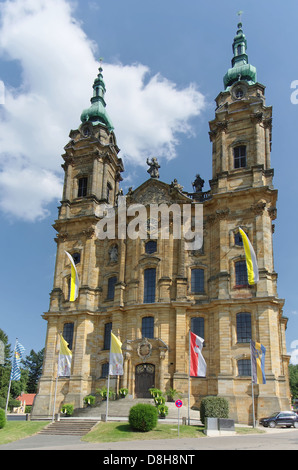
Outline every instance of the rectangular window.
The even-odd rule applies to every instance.
[[[107,378],[109,373],[109,363],[104,363],[102,366],[101,378]]]
[[[156,269],[154,268],[149,268],[144,270],[144,303],[154,303],[155,301],[156,278]]]
[[[194,293],[204,293],[204,270],[202,269],[192,269],[191,272],[191,292]]]
[[[193,317],[195,318],[191,318],[191,332],[192,332],[203,339],[204,339],[204,318],[200,317]]]
[[[240,359],[242,360],[238,360],[238,376],[251,376],[251,363],[250,359]]]
[[[237,342],[240,343],[245,343],[250,341],[251,339],[251,314],[249,313],[240,313],[236,315],[237,335]]]
[[[74,324],[72,323],[65,323],[63,327],[63,333],[62,335],[65,340],[68,344],[68,348],[71,350],[72,350],[73,342],[74,328]]]
[[[152,317],[146,317],[142,318],[142,338],[154,338],[154,318]]]
[[[115,276],[108,279],[108,291],[107,298],[108,300],[112,300],[114,299],[115,289],[115,285],[117,282],[117,277]]]
[[[112,322],[105,324],[104,337],[104,350],[109,350],[110,348],[111,334],[112,326]]]
[[[78,197],[83,197],[87,195],[87,189],[88,179],[87,177],[83,177],[78,180]]]
[[[235,268],[236,286],[239,287],[244,287],[248,286],[248,277],[247,272],[246,261],[239,261],[235,263]]]
[[[242,145],[244,146],[239,146],[234,148],[234,167],[235,169],[240,168],[245,168],[246,166],[246,146]]]

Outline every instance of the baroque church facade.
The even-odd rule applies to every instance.
[[[274,269],[273,254],[273,236],[276,213],[277,191],[273,185],[273,171],[270,160],[272,123],[272,108],[265,103],[265,87],[257,81],[255,67],[248,63],[246,39],[240,22],[233,46],[232,66],[224,77],[224,89],[216,98],[215,118],[209,123],[212,148],[212,177],[209,191],[203,191],[203,180],[197,174],[192,193],[185,192],[176,180],[170,184],[160,181],[157,160],[148,161],[150,178],[136,189],[131,188],[124,198],[120,186],[124,169],[112,124],[106,110],[104,81],[101,68],[94,82],[90,108],[82,112],[80,128],[72,131],[63,156],[65,177],[63,195],[58,217],[55,223],[57,251],[53,290],[50,295],[50,307],[43,317],[47,322],[47,330],[43,371],[32,414],[33,418],[52,416],[57,368],[59,333],[64,336],[72,352],[71,376],[58,378],[56,413],[63,403],[73,403],[76,409],[83,406],[83,397],[106,385],[107,379],[111,330],[121,340],[124,360],[124,374],[117,378],[111,378],[111,385],[115,390],[125,386],[133,397],[148,397],[148,388],[155,386],[163,391],[172,388],[180,392],[186,405],[188,394],[189,347],[189,329],[204,339],[203,355],[207,365],[206,378],[190,378],[190,406],[199,406],[202,397],[213,395],[227,398],[230,406],[230,417],[241,423],[252,423],[252,406],[250,364],[250,338],[266,346],[265,368],[266,385],[254,385],[256,419],[279,409],[288,409],[290,401],[285,333],[287,320],[283,315],[283,303],[277,293],[277,274]],[[169,232],[167,237],[161,237],[161,214],[150,220],[149,209],[152,204],[179,207],[191,206],[192,218],[197,207],[203,208],[203,243],[193,249],[186,249],[184,237],[174,237],[173,219],[169,213]],[[145,237],[119,236],[119,196],[125,200],[126,207],[137,203],[148,209]],[[238,227],[246,232],[255,250],[259,269],[259,282],[252,286],[248,285],[244,250]],[[116,224],[114,238],[98,236],[98,223],[104,218],[100,210],[104,203],[113,208]],[[73,255],[80,281],[79,295],[75,302],[69,302],[70,263],[64,251]],[[127,215],[126,225],[134,217]]]

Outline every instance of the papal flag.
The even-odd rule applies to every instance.
[[[15,347],[12,365],[10,380],[20,380],[21,375],[20,364],[22,359],[25,359],[25,348],[17,341],[16,340],[16,345]]]
[[[249,285],[253,285],[257,283],[259,280],[259,274],[256,256],[254,250],[250,241],[245,232],[239,227],[239,231],[242,238],[243,243],[245,252],[246,260],[247,271],[248,277],[248,281]]]
[[[71,375],[71,371],[72,353],[68,347],[68,344],[61,334],[60,337],[60,348],[58,360],[58,377],[68,377]]]
[[[123,360],[122,349],[122,344],[118,338],[111,332],[110,358],[109,367],[109,375],[123,375]]]
[[[251,350],[252,381],[255,384],[266,384],[265,369],[265,357],[266,349],[261,343],[255,342],[251,340],[250,342]]]
[[[65,252],[69,259],[71,263],[71,271],[70,286],[70,290],[69,301],[75,301],[78,296],[79,288],[79,279],[75,263],[71,255],[66,251]]]
[[[202,354],[202,351],[204,340],[190,331],[190,338],[189,336],[190,344],[190,370],[189,372],[191,377],[206,377],[206,363],[204,358]]]

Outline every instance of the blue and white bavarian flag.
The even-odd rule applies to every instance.
[[[21,374],[20,366],[21,360],[25,358],[25,348],[17,341],[14,352],[14,355],[12,365],[10,380],[20,380]]]

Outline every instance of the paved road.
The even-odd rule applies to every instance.
[[[72,436],[55,436],[39,434],[10,444],[0,445],[0,450],[86,450],[119,451],[114,454],[120,456],[122,450],[124,455],[128,455],[129,451],[144,450],[141,455],[143,460],[152,451],[165,451],[169,450],[174,451],[185,451],[191,455],[191,451],[206,450],[298,450],[298,429],[275,429],[269,430],[264,434],[256,434],[232,436],[194,438],[186,439],[167,439],[163,440],[135,441],[91,444],[81,441],[80,437]],[[101,455],[110,455],[112,452],[105,452]],[[138,454],[132,453],[132,455],[140,455]]]

